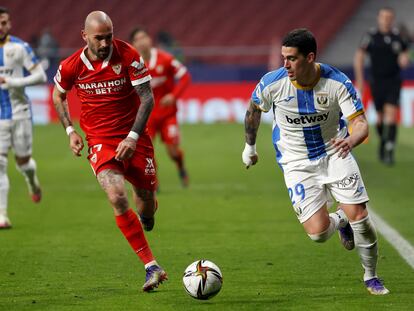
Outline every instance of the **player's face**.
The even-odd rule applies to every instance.
[[[381,31],[382,30],[384,32],[390,32],[392,28],[394,21],[394,14],[391,10],[383,9],[384,10],[380,10],[377,19],[378,25]]]
[[[132,44],[137,51],[141,54],[145,54],[151,49],[152,45],[152,41],[149,35],[144,31],[138,31],[134,36],[132,42]]]
[[[1,14],[0,15],[0,40],[4,40],[5,38],[8,34],[10,29],[11,29],[11,25],[10,18],[9,14],[5,13]]]
[[[284,68],[287,70],[289,79],[292,80],[302,80],[300,79],[306,76],[312,66],[312,63],[314,59],[314,53],[309,53],[307,57],[306,57],[297,51],[299,50],[295,47],[290,47],[282,46],[281,52],[283,60]]]
[[[113,29],[111,25],[101,24],[91,26],[88,30],[82,30],[82,36],[85,42],[87,43],[88,49],[95,57],[102,60],[108,57],[110,50],[112,46],[113,36]]]

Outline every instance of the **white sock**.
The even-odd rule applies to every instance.
[[[34,194],[39,187],[40,187],[38,179],[36,175],[36,168],[37,168],[35,160],[33,158],[29,158],[31,159],[25,164],[20,166],[18,165],[16,166],[19,172],[20,171],[24,176],[30,193]]]
[[[5,216],[7,216],[8,194],[9,190],[9,180],[7,174],[7,166],[8,160],[6,156],[0,155],[0,215]]]
[[[344,227],[348,224],[348,219],[346,215],[342,209],[338,209],[337,211],[329,214],[329,216],[331,219],[335,224],[335,226],[336,230]]]
[[[327,229],[324,231],[320,233],[316,234],[308,234],[309,237],[314,241],[320,243],[327,241],[338,229],[344,227],[348,222],[348,220],[344,212],[340,209],[335,212],[329,214],[330,223]]]
[[[154,261],[151,261],[146,264],[145,265],[145,269],[146,269],[154,265],[158,265],[156,261],[157,260],[152,260]]]
[[[354,232],[354,238],[356,247],[360,257],[361,263],[364,269],[364,281],[377,277],[376,270],[378,255],[377,236],[375,228],[368,215],[367,217],[355,222],[350,223],[351,226]]]

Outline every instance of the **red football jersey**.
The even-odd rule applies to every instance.
[[[160,99],[168,93],[173,93],[176,98],[178,98],[190,81],[190,76],[186,67],[182,64],[170,54],[157,48],[152,48],[150,58],[146,65],[152,78],[150,83],[153,90],[155,103],[151,116],[156,118],[173,115],[177,114],[177,108],[176,104],[165,106],[160,105]]]
[[[105,137],[126,136],[132,128],[140,102],[139,97],[134,88],[135,86],[151,80],[148,70],[138,52],[126,42],[114,38],[112,48],[107,59],[90,62],[85,53],[86,47],[76,52],[61,63],[54,79],[57,88],[62,92],[67,92],[75,86],[77,94],[81,102],[81,112],[80,125],[88,138],[99,137]]]

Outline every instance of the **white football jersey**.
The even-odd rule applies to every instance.
[[[17,78],[24,77],[26,72],[34,68],[39,62],[32,49],[27,43],[14,36],[8,35],[4,44],[0,44],[0,76]],[[31,118],[31,113],[30,102],[24,91],[24,87],[19,88],[0,89],[0,120],[11,120]]]
[[[345,117],[349,120],[363,113],[363,106],[349,78],[339,70],[326,64],[319,64],[319,78],[312,87],[304,88],[289,79],[286,69],[282,67],[265,75],[257,85],[252,95],[252,101],[262,110],[266,112],[272,109],[274,114],[272,139],[276,152],[277,161],[281,167],[289,162],[308,159],[312,161],[336,152],[329,140],[333,138],[345,138],[348,134]]]

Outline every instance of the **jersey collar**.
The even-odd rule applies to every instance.
[[[0,42],[0,47],[4,46],[6,43],[10,42],[10,35],[8,34],[3,42]]]
[[[306,90],[312,90],[316,85],[319,81],[321,76],[321,68],[319,63],[317,63],[317,76],[312,84],[308,86],[303,86],[299,84],[296,80],[291,82],[297,89]]]
[[[95,70],[92,64],[87,57],[85,53],[85,51],[87,48],[87,46],[85,46],[80,56],[80,57],[82,61],[88,69],[89,70]],[[102,62],[101,69],[107,67],[112,56],[113,50],[113,44],[110,48],[110,52],[106,59]]]

